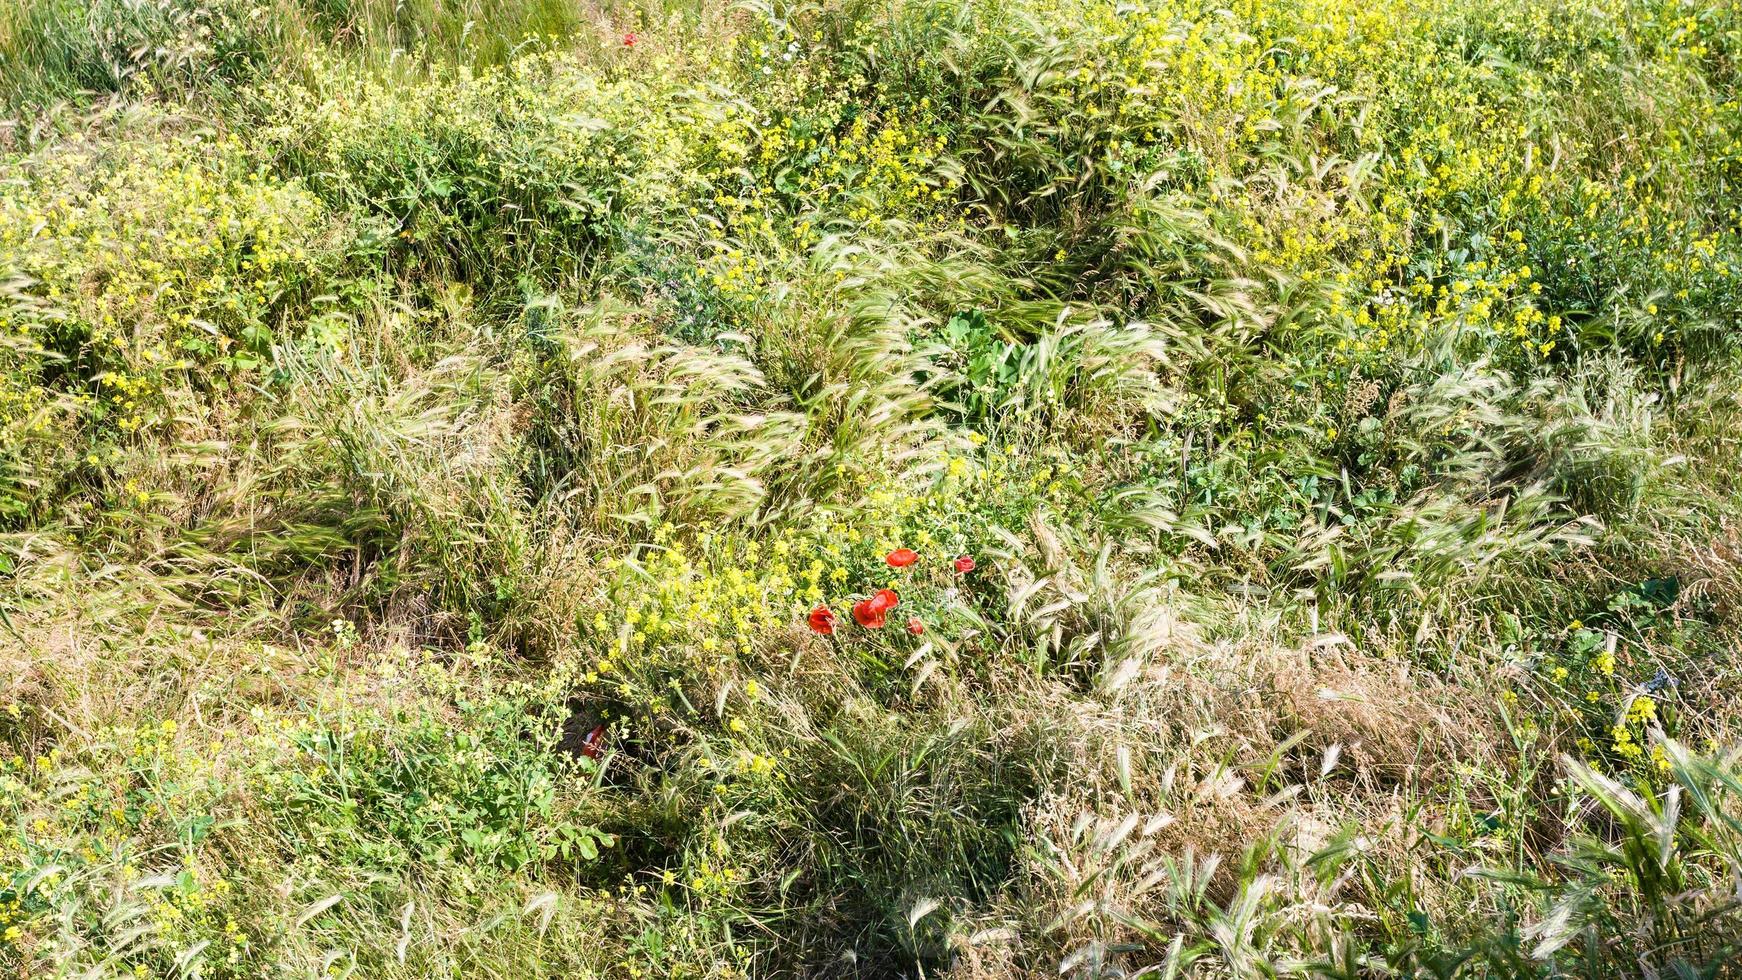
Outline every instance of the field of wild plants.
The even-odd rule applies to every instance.
[[[1742,3],[1724,0],[14,0],[0,7],[0,746],[0,977],[227,978],[1725,977],[1742,968]]]

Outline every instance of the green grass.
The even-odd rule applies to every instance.
[[[0,12],[0,107],[19,116],[51,103],[83,104],[122,92],[152,90],[190,98],[207,91],[231,91],[273,73],[300,70],[306,61],[336,52],[375,70],[388,69],[410,52],[434,62],[480,68],[502,65],[518,55],[598,29],[579,6],[550,0],[454,3],[365,0],[216,0],[23,0]]]
[[[1742,348],[1740,19],[1734,5],[1683,0],[1236,3],[1001,0],[987,3],[652,5],[29,1],[0,10],[0,253],[0,967],[19,976],[998,977],[1728,976],[1742,949],[1742,645]]]

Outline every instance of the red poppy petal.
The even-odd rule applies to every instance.
[[[819,605],[810,612],[807,621],[809,628],[815,632],[824,635],[832,634],[835,628],[836,618],[833,612],[825,605]]]
[[[907,622],[907,629],[909,633],[916,636],[921,635],[926,631],[923,622],[917,617],[910,617]]]
[[[581,741],[580,748],[582,754],[591,759],[596,759],[601,756],[605,734],[605,726],[601,724],[594,727]]]
[[[918,561],[919,556],[915,551],[905,548],[895,550],[888,554],[886,561],[889,566],[897,568],[908,567]]]
[[[852,608],[852,614],[856,623],[865,628],[882,628],[886,623],[886,615],[888,607],[874,597],[856,602]]]

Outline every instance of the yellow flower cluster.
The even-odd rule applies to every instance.
[[[982,437],[971,454],[947,457],[939,477],[921,484],[896,479],[864,488],[863,503],[850,513],[820,511],[808,528],[788,528],[761,540],[702,526],[684,533],[668,525],[654,529],[652,545],[638,557],[607,560],[613,583],[587,622],[598,653],[572,671],[573,679],[622,701],[663,711],[679,703],[675,678],[722,677],[764,654],[765,642],[802,628],[807,610],[820,603],[844,611],[853,596],[913,583],[886,565],[886,555],[900,546],[919,551],[927,572],[948,576],[947,563],[981,537],[994,519],[1013,520],[1004,511],[1046,501],[1064,509],[1074,499],[1073,476],[1066,464],[1025,459],[1013,448],[987,445]],[[754,702],[762,688],[753,678],[744,684],[744,694]],[[767,768],[751,759],[751,770]]]
[[[16,179],[0,182],[0,280],[9,281],[10,298],[0,295],[0,441],[9,453],[27,455],[49,489],[58,468],[113,463],[115,449],[102,441],[123,439],[168,419],[163,392],[190,379],[209,379],[256,366],[278,327],[281,303],[319,280],[336,257],[342,223],[300,186],[266,175],[237,136],[181,135],[148,134],[98,150],[84,144],[55,145],[15,161]],[[90,420],[101,424],[81,429],[100,444],[80,447],[68,434]],[[0,486],[0,512],[7,504]]]
[[[841,131],[817,135],[793,135],[793,124],[770,123],[753,133],[744,125],[744,139],[758,144],[754,154],[744,153],[756,180],[735,186],[733,174],[717,167],[709,174],[717,189],[709,201],[720,229],[700,270],[700,278],[730,301],[752,302],[764,297],[774,272],[768,264],[800,252],[822,240],[822,219],[845,219],[857,228],[877,233],[893,220],[904,221],[906,236],[921,237],[960,224],[961,216],[950,205],[957,187],[954,180],[938,172],[945,145],[942,135],[926,135],[927,121],[908,122],[895,110],[874,121],[860,114]],[[794,157],[816,163],[790,171]],[[817,110],[825,114],[844,110],[837,105]],[[921,102],[922,117],[930,106]]]
[[[767,542],[722,535],[704,530],[687,543],[666,527],[656,530],[656,547],[639,561],[612,560],[617,582],[608,598],[609,611],[599,611],[590,622],[594,633],[610,651],[588,669],[582,680],[603,686],[625,699],[661,709],[670,706],[670,691],[659,685],[687,664],[715,670],[733,655],[752,655],[759,633],[789,626],[803,603],[819,601],[823,594],[824,564],[813,560],[801,566],[795,556],[796,533],[789,531]]]
[[[1649,694],[1636,696],[1611,731],[1613,749],[1618,756],[1629,761],[1639,761],[1645,754],[1641,742],[1642,733],[1657,719],[1656,702]],[[1658,753],[1655,760],[1667,764]]]

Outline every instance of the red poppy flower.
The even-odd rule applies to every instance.
[[[638,42],[638,35],[634,32],[629,32],[623,35],[622,42],[623,46],[628,47],[632,47]]]
[[[887,613],[899,604],[899,597],[892,589],[882,589],[871,597],[856,602],[852,608],[852,615],[856,623],[865,628],[880,628],[886,625]]]
[[[921,635],[926,631],[923,623],[918,616],[908,618],[907,629],[910,634],[917,636]]]
[[[880,628],[886,624],[886,610],[873,600],[867,599],[854,603],[851,612],[856,623],[865,628]]]
[[[974,570],[976,566],[975,560],[971,556],[963,554],[957,557],[954,561],[954,569],[959,574],[966,574]]]
[[[810,629],[815,632],[822,635],[828,635],[834,633],[836,622],[836,616],[826,605],[818,604],[809,614],[807,622]]]
[[[600,724],[591,729],[580,743],[580,750],[583,755],[591,759],[598,759],[602,752],[606,729],[604,725]]]
[[[885,560],[890,567],[899,568],[908,567],[918,561],[919,556],[915,551],[905,548],[899,548],[888,554]]]

